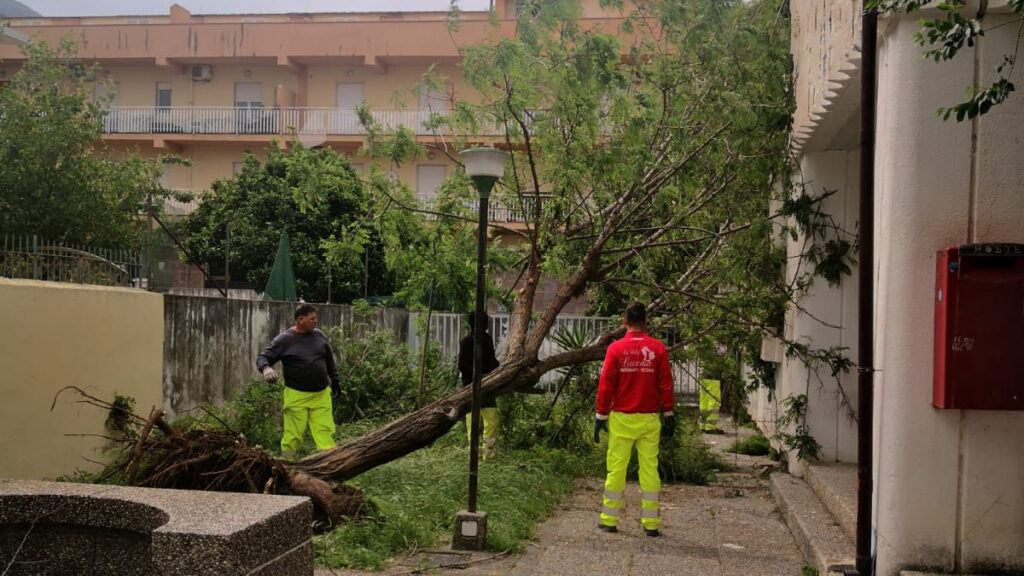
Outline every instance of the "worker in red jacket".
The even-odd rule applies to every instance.
[[[633,303],[627,307],[623,319],[627,332],[625,336],[608,347],[601,374],[597,396],[594,441],[598,442],[600,429],[608,430],[607,475],[599,528],[607,532],[616,532],[624,500],[626,471],[634,444],[637,450],[641,493],[641,522],[646,535],[655,537],[660,535],[659,499],[661,486],[658,471],[659,439],[661,435],[671,436],[675,429],[673,379],[666,346],[660,341],[647,335],[646,309],[643,304]],[[664,425],[660,422],[659,413],[664,417]]]

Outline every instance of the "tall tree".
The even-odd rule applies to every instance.
[[[87,66],[75,58],[76,44],[65,38],[56,48],[34,40],[23,48],[27,59],[9,82],[0,87],[0,231],[18,234],[36,234],[47,238],[108,248],[128,248],[138,245],[138,234],[145,220],[138,217],[149,195],[162,196],[163,191],[157,183],[162,170],[159,159],[150,160],[131,153],[116,159],[96,149],[103,129],[103,102],[93,99],[93,90],[97,83],[98,66]]]
[[[475,102],[454,101],[451,114],[434,119],[441,133],[454,135],[433,144],[439,152],[449,153],[496,132],[502,135],[497,143],[512,153],[507,173],[494,194],[500,202],[529,209],[526,232],[515,232],[521,254],[506,350],[501,367],[484,378],[483,389],[495,396],[531,387],[547,371],[602,359],[606,347],[621,332],[610,330],[588,346],[539,359],[538,350],[569,300],[589,292],[599,312],[616,313],[631,299],[650,303],[654,331],[668,336],[673,354],[683,356],[701,347],[687,346],[709,337],[745,342],[780,324],[784,307],[799,287],[782,283],[783,254],[774,246],[770,202],[775,192],[798,223],[812,224],[813,199],[789,200],[788,128],[791,110],[788,12],[784,0],[685,0],[619,5],[626,17],[619,32],[585,28],[579,23],[580,5],[570,0],[535,2],[520,12],[515,37],[463,48],[463,74],[481,98]],[[328,480],[343,480],[423,446],[445,433],[469,409],[470,391],[465,388],[347,444],[306,458],[295,467]],[[369,148],[385,158],[400,158],[406,138],[393,136],[377,141],[371,125]],[[558,278],[560,287],[551,302],[540,306],[536,293],[544,278]],[[456,203],[473,198],[467,186],[451,186],[442,202]],[[824,251],[820,261],[846,257],[842,250]],[[396,196],[391,201],[400,209],[416,209]]]
[[[289,237],[298,295],[308,301],[345,303],[370,295],[391,294],[393,281],[384,261],[380,229],[391,229],[399,242],[409,234],[410,221],[397,213],[391,218],[372,202],[364,183],[346,160],[329,148],[309,149],[294,140],[286,150],[273,143],[267,150],[263,164],[253,155],[246,155],[240,174],[214,182],[213,191],[181,224],[189,255],[222,274],[227,249],[231,278],[244,279],[260,289],[265,285],[272,266],[281,232],[286,231]],[[377,220],[384,220],[395,225],[391,227]]]

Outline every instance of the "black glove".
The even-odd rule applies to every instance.
[[[600,438],[600,432],[603,428],[607,433],[608,429],[607,420],[605,419],[595,418],[594,429],[594,442],[599,444]]]
[[[676,420],[674,414],[665,416],[662,424],[661,433],[661,438],[671,438],[674,434],[676,426]]]
[[[340,385],[338,381],[332,381],[331,384],[332,397],[339,397],[341,394],[341,390]]]

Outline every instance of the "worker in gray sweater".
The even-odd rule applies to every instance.
[[[300,446],[308,424],[317,449],[323,450],[335,447],[333,436],[335,429],[331,394],[340,392],[336,364],[327,337],[317,327],[318,321],[316,307],[302,302],[295,310],[295,325],[275,337],[257,359],[257,368],[267,382],[275,382],[279,376],[272,366],[279,361],[283,364],[284,385],[283,400],[283,434],[281,442],[281,453],[284,458],[293,457]]]

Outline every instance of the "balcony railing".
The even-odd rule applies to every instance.
[[[110,134],[210,134],[233,135],[288,135],[294,132],[300,135],[361,135],[365,133],[355,110],[331,108],[261,108],[239,107],[150,107],[117,106],[108,108],[104,123],[104,132]],[[372,117],[387,130],[403,126],[421,135],[435,134],[437,130],[426,128],[428,120],[439,112],[428,110],[391,110],[372,110]]]
[[[532,217],[536,200],[533,196],[523,196],[513,201],[511,206],[501,202],[492,200],[488,206],[488,221],[495,223],[510,223],[525,222]],[[436,198],[432,195],[417,194],[417,198],[424,210],[434,210],[436,205]],[[475,214],[478,206],[476,201],[467,201],[464,207]],[[435,220],[436,216],[429,214],[424,215],[427,220]],[[541,196],[541,203],[548,196]]]

